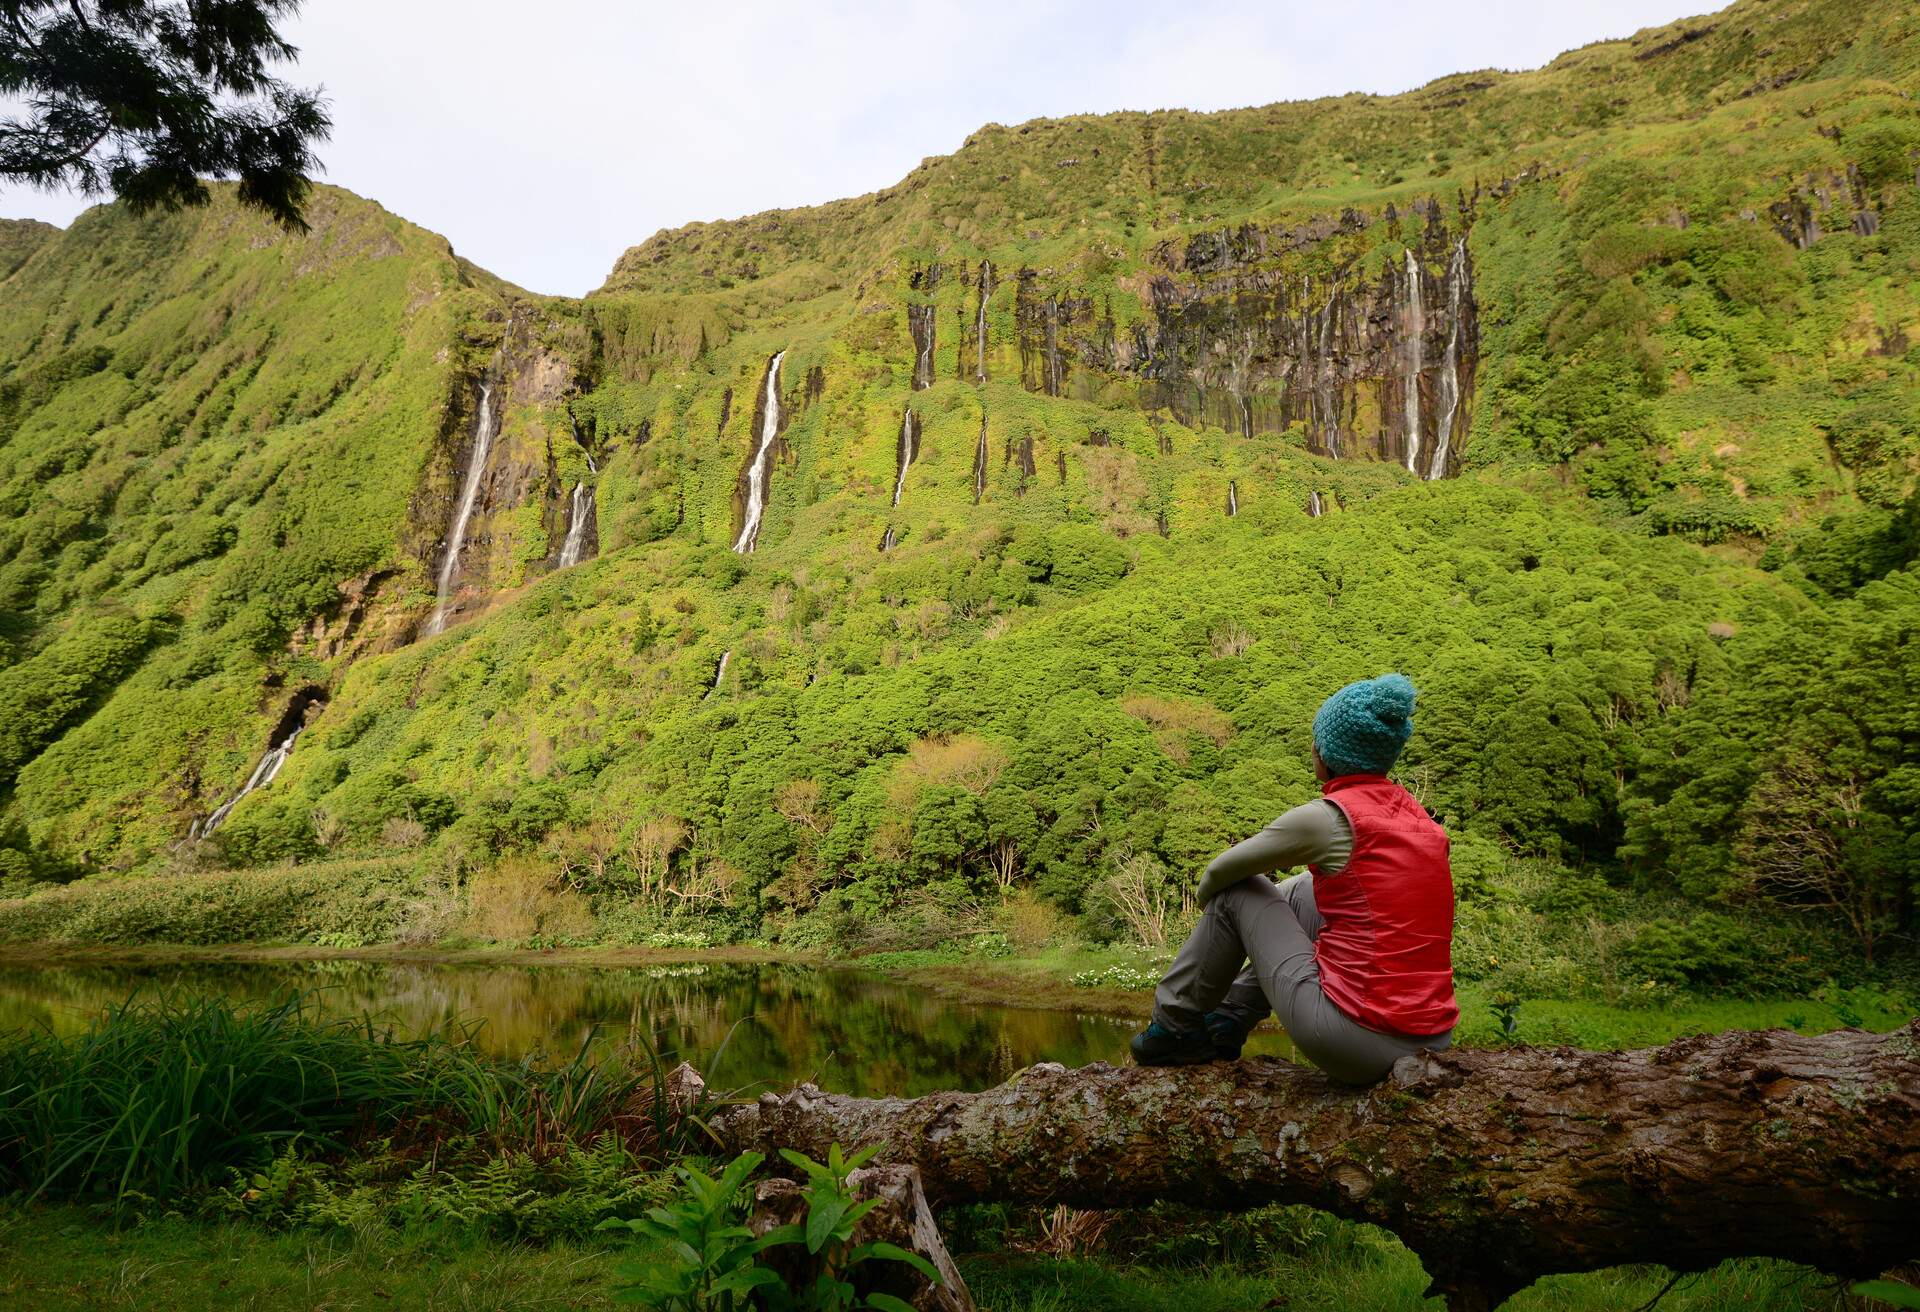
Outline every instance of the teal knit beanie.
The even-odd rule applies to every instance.
[[[1313,739],[1321,759],[1335,776],[1387,773],[1410,738],[1416,693],[1413,683],[1403,674],[1391,673],[1347,685],[1325,700],[1313,719]]]

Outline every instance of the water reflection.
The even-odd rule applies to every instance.
[[[477,1040],[488,1052],[515,1057],[536,1052],[567,1057],[588,1041],[619,1042],[633,1025],[649,1034],[663,1052],[694,1061],[717,1087],[779,1087],[804,1079],[848,1093],[913,1095],[941,1088],[982,1089],[1037,1061],[1122,1063],[1135,1022],[1071,1012],[956,1003],[917,988],[856,972],[774,964],[694,963],[637,967],[496,966],[325,961],[285,963],[0,967],[0,1030],[33,1025],[67,1033],[136,991],[170,990],[254,1000],[302,989],[317,989],[320,1007],[331,1015],[379,1017],[403,1034],[416,1034],[457,1017],[484,1021]],[[1249,1051],[1283,1052],[1284,1038],[1260,1034]],[[1053,1001],[1071,1007],[1070,988]]]

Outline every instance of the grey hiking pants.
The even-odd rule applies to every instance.
[[[1247,877],[1213,897],[1155,993],[1154,1019],[1167,1028],[1190,1033],[1202,1029],[1206,1013],[1218,1012],[1250,1026],[1273,1011],[1303,1056],[1342,1083],[1367,1084],[1383,1078],[1400,1057],[1450,1047],[1450,1033],[1422,1038],[1389,1034],[1365,1027],[1347,1016],[1322,992],[1313,943],[1325,925],[1315,905],[1312,876],[1303,872],[1276,884],[1263,877]]]

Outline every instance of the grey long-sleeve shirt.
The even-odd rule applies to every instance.
[[[1337,805],[1323,798],[1298,805],[1209,862],[1196,895],[1203,906],[1220,892],[1253,875],[1314,864],[1327,874],[1336,874],[1345,867],[1352,854],[1353,830],[1345,814]]]

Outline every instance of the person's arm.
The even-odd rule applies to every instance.
[[[1343,812],[1335,805],[1321,798],[1290,809],[1254,835],[1217,856],[1207,867],[1196,896],[1203,906],[1219,893],[1253,875],[1317,863],[1330,874],[1344,867],[1351,854],[1352,830]]]

